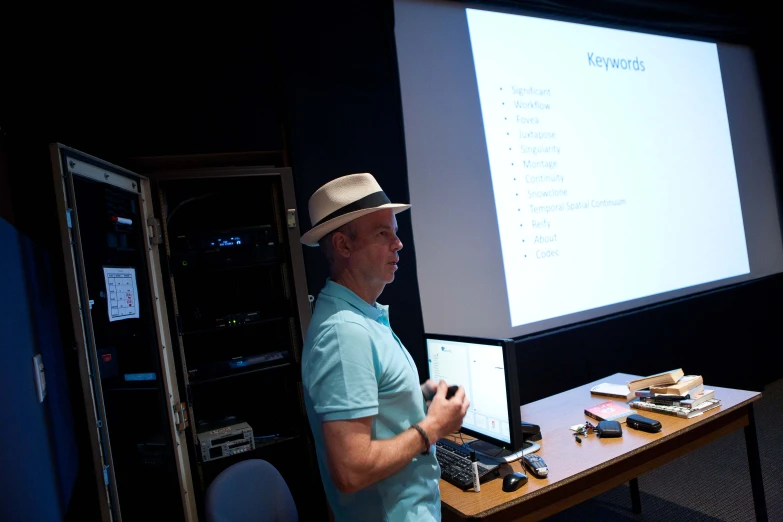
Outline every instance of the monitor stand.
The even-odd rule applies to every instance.
[[[522,448],[516,452],[511,452],[487,442],[479,440],[475,440],[465,444],[472,450],[474,450],[477,454],[497,462],[506,463],[510,463],[520,459],[523,455],[538,451],[541,445],[535,442],[525,441]]]

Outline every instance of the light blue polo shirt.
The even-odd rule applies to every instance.
[[[326,494],[337,521],[441,521],[441,511],[439,486],[440,470],[434,453],[426,456],[418,455],[398,473],[352,494],[343,494],[336,487],[329,472],[321,423],[327,421],[372,417],[372,439],[379,440],[392,438],[425,418],[426,412],[415,363],[398,338],[390,328],[388,306],[370,305],[349,289],[329,279],[319,295],[305,341],[302,359],[302,374],[305,404],[316,447],[319,467]]]

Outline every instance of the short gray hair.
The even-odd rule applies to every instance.
[[[322,237],[319,241],[319,245],[326,258],[330,272],[332,268],[334,260],[334,248],[332,240],[333,235],[337,232],[345,233],[351,240],[355,240],[357,236],[356,224],[352,221],[345,224]]]

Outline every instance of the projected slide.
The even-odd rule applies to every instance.
[[[748,273],[749,267],[735,168],[716,45],[712,44],[469,9],[467,18],[490,168],[512,327]]]

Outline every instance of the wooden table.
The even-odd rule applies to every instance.
[[[462,491],[444,480],[440,481],[443,520],[478,519],[492,521],[520,520],[531,521],[545,518],[626,482],[631,482],[632,506],[637,514],[641,509],[636,478],[644,473],[740,428],[744,427],[757,520],[767,519],[752,403],[761,397],[761,393],[710,386],[721,406],[689,420],[640,410],[641,415],[659,420],[663,426],[662,432],[653,434],[630,429],[623,423],[623,437],[613,439],[598,439],[594,433],[582,438],[582,444],[577,443],[569,426],[592,420],[584,417],[583,409],[611,399],[590,396],[589,388],[602,382],[623,383],[638,377],[630,374],[616,374],[577,388],[522,406],[522,420],[540,425],[542,432],[541,448],[538,453],[548,464],[549,476],[540,480],[528,473],[529,481],[516,492],[508,493],[502,491],[502,476],[523,469],[519,461],[501,467],[501,478],[482,484],[480,492]]]

